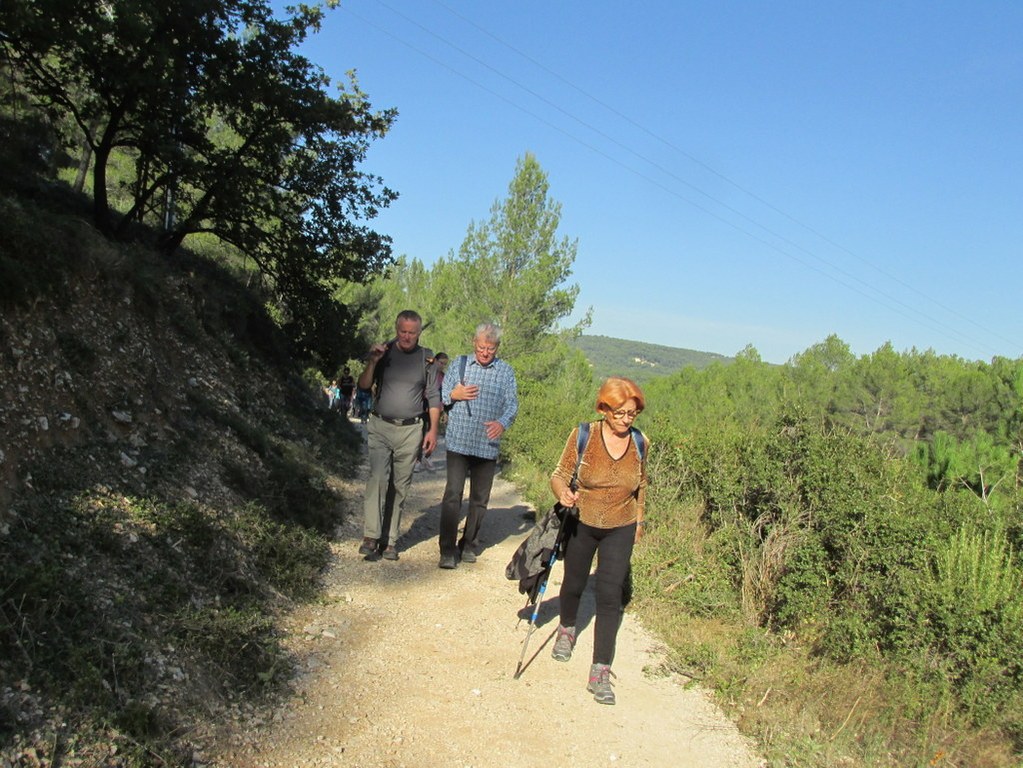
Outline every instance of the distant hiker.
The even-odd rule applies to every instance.
[[[447,354],[443,352],[438,352],[428,363],[436,369],[438,389],[442,388],[444,373],[449,359]],[[428,456],[424,456],[421,448],[414,466],[414,472],[418,472],[421,468],[431,472],[433,467]],[[424,437],[429,425],[429,420],[426,413],[428,410],[428,402],[424,395],[423,405],[424,413],[423,425]],[[441,421],[443,421],[443,409],[441,412]]]
[[[437,352],[434,358],[434,363],[437,368],[438,384],[442,392],[444,378],[449,361],[449,357],[446,352],[440,351],[442,352]]]
[[[580,519],[569,537],[564,557],[564,573],[560,596],[560,620],[552,656],[559,661],[569,661],[576,639],[576,622],[581,596],[586,585],[595,553],[598,559],[596,574],[596,610],[593,653],[587,688],[598,703],[615,704],[615,697],[610,678],[633,546],[642,536],[647,478],[645,469],[646,441],[641,432],[630,426],[646,404],[640,388],[629,379],[613,377],[604,382],[597,395],[596,410],[604,417],[590,425],[590,435],[583,449],[581,463],[577,463],[577,426],[569,436],[558,465],[551,478],[551,489],[563,507],[577,507]],[[578,492],[571,491],[570,481],[578,464]]]
[[[442,392],[443,404],[452,406],[447,414],[446,441],[446,486],[443,494],[439,536],[440,568],[454,569],[459,561],[472,564],[477,558],[478,535],[486,513],[497,465],[500,438],[514,420],[518,410],[517,385],[514,372],[509,364],[497,358],[502,329],[490,322],[477,326],[473,340],[474,355],[457,357],[454,372],[445,376]],[[461,541],[456,542],[465,484],[467,476],[469,480],[468,509]]]
[[[335,410],[338,406],[340,396],[340,392],[337,380],[335,379],[326,386],[322,388],[327,398],[328,408],[330,410]]]
[[[368,351],[366,365],[357,382],[360,389],[375,389],[375,400],[367,426],[369,473],[364,502],[364,537],[358,552],[372,559],[398,560],[399,555],[396,547],[404,504],[412,478],[414,461],[420,449],[428,456],[436,446],[441,401],[435,369],[426,363],[433,353],[418,343],[422,328],[422,318],[414,310],[405,310],[398,314],[395,325],[396,337],[387,343],[374,344]],[[388,511],[388,483],[393,483],[394,504]],[[382,530],[387,510],[390,514],[389,531],[385,534]],[[430,422],[424,435],[421,423],[425,416]],[[423,405],[424,396],[429,409],[424,414]]]
[[[340,409],[346,416],[350,415],[353,407],[353,401],[356,388],[356,382],[351,373],[350,367],[343,367],[342,375],[338,382],[340,397]]]
[[[354,415],[359,418],[361,424],[367,424],[368,419],[372,406],[372,394],[371,390],[357,387],[355,398]]]

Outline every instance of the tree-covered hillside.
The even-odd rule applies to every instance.
[[[702,369],[716,362],[729,363],[732,359],[719,354],[634,341],[599,335],[581,335],[572,341],[571,345],[583,352],[592,367],[595,377],[601,379],[611,375],[627,376],[641,384],[654,377],[668,375],[686,367]]]

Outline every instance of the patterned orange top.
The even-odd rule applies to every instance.
[[[647,480],[644,463],[640,460],[638,448],[631,437],[625,453],[617,460],[610,455],[603,438],[602,421],[591,422],[589,436],[579,469],[578,482],[579,497],[578,506],[581,522],[596,528],[606,529],[631,525],[643,517]],[[551,477],[560,477],[566,484],[570,483],[576,463],[578,426],[569,436],[557,467]]]

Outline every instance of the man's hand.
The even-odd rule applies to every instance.
[[[479,394],[479,385],[468,385],[460,383],[453,387],[450,396],[452,400],[473,400],[477,398]]]
[[[498,421],[490,421],[484,423],[485,430],[488,438],[491,440],[496,440],[502,435],[505,429],[503,425]]]
[[[432,454],[437,444],[437,431],[434,429],[430,429],[424,436],[422,444],[423,454],[428,457]]]
[[[371,346],[368,352],[368,360],[374,363],[378,362],[386,352],[389,346],[385,344],[379,343]]]
[[[432,407],[428,409],[428,427],[422,442],[423,454],[428,457],[432,454],[437,445],[439,424],[442,411],[439,407]]]

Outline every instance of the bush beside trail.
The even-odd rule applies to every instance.
[[[807,374],[807,360],[769,367],[748,351],[733,364],[686,370],[648,383],[648,408],[638,423],[651,440],[648,534],[635,556],[636,607],[672,647],[677,670],[711,685],[753,735],[781,762],[800,754],[807,765],[900,765],[1012,766],[1018,764],[1023,668],[1018,643],[1023,612],[1023,572],[1019,559],[1023,497],[1017,477],[1022,400],[1009,398],[1023,380],[1023,361],[995,361],[987,366],[944,360],[943,390],[932,376],[942,367],[931,356],[903,355],[894,368],[923,384],[933,399],[902,400],[898,411],[878,369],[894,365],[889,349],[871,357]],[[970,402],[953,388],[957,368],[977,369],[990,385],[976,391],[1002,394],[1006,409],[990,410],[986,398]],[[521,479],[535,478],[537,504],[544,498],[543,465],[550,466],[550,447],[536,435],[536,457],[513,454],[512,463]],[[954,426],[969,413],[976,435]],[[870,390],[878,402],[872,410],[862,405]],[[570,404],[556,406],[569,425]],[[886,418],[860,419],[855,413],[887,414]],[[576,414],[593,406],[577,398]]]

